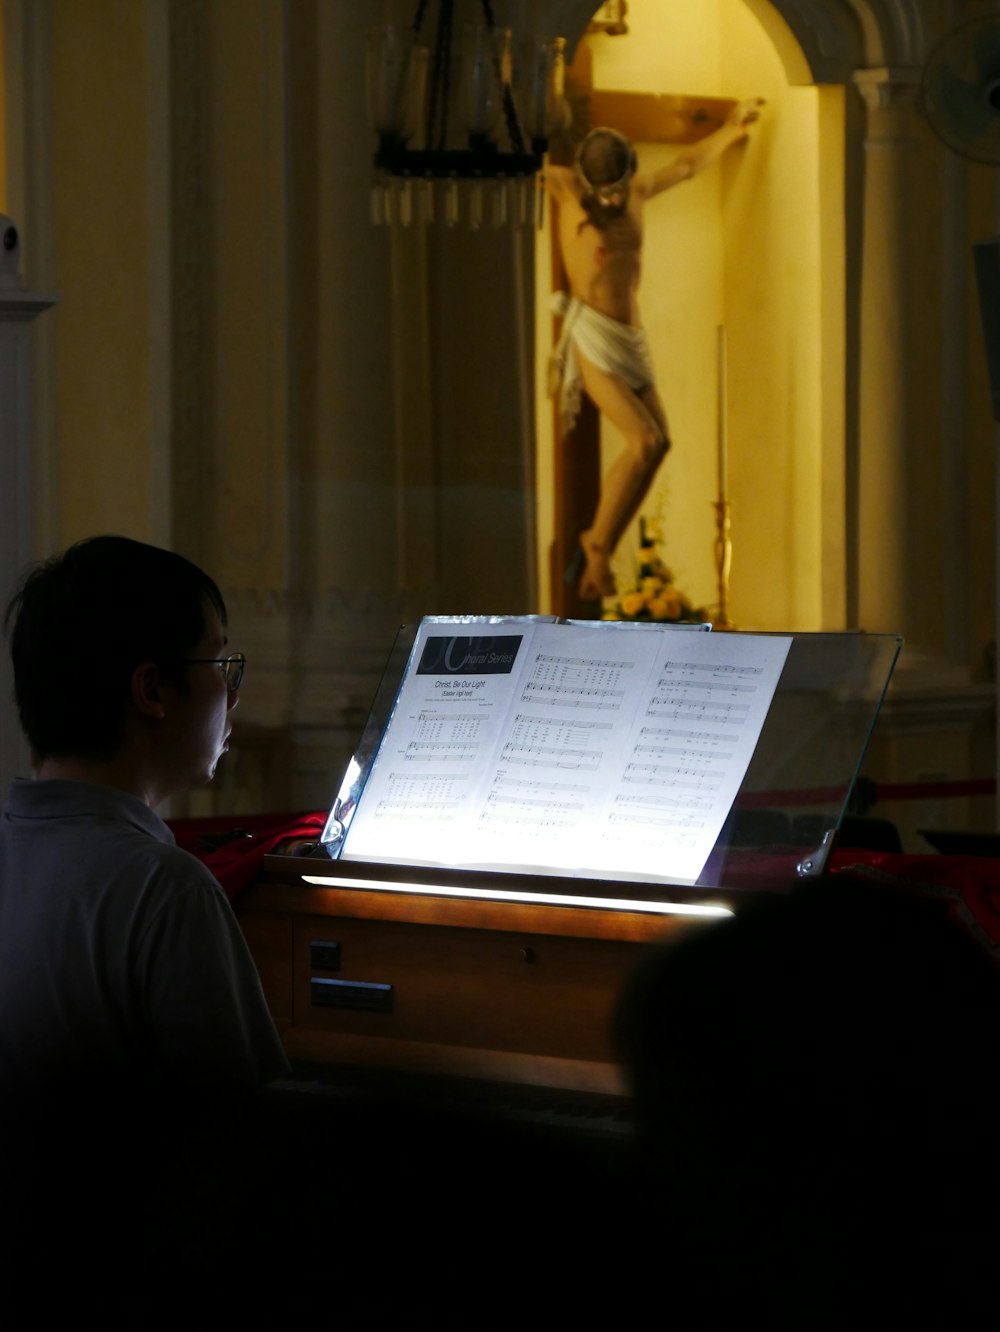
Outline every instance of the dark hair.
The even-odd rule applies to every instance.
[[[580,228],[590,223],[600,229],[625,213],[627,206],[627,187],[620,205],[611,205],[602,201],[596,192],[602,188],[623,182],[627,186],[627,179],[636,171],[637,161],[635,151],[630,141],[616,130],[601,127],[590,131],[577,149],[576,168],[585,188],[580,202],[588,218]]]
[[[637,161],[635,151],[630,141],[617,131],[609,128],[600,127],[590,131],[581,143],[577,153],[577,163],[580,173],[587,185],[596,188],[612,185],[635,172]]]
[[[80,541],[61,554],[31,568],[7,608],[4,621],[13,661],[16,699],[21,723],[37,760],[49,756],[111,757],[122,742],[132,671],[143,661],[155,662],[167,678],[178,678],[181,661],[204,637],[206,602],[226,624],[225,603],[215,582],[192,562],[173,552],[121,536],[105,534]]]
[[[736,915],[648,951],[624,985],[614,1019],[614,1041],[633,1095],[643,1196],[660,1198],[656,1251],[672,1253],[688,1275],[725,1281],[742,1302],[762,1300],[779,1323],[820,1288],[828,1310],[836,1293],[876,1288],[887,1295],[945,1292],[949,1302],[991,1267],[999,1226],[982,1227],[983,1200],[994,1197],[1000,1180],[995,1153],[970,1150],[969,1135],[991,1121],[1000,1098],[1000,1078],[992,1052],[1000,1019],[1000,974],[991,949],[963,924],[948,898],[922,884],[860,873],[840,873],[738,906]]]

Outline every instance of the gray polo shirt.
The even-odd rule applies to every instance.
[[[253,1087],[288,1074],[288,1063],[265,1000],[255,966],[224,890],[200,861],[176,846],[170,829],[144,802],[119,790],[79,782],[17,780],[0,815],[0,1094],[26,1089],[53,1076],[86,1078],[107,1073]]]

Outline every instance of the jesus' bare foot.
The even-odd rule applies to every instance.
[[[580,546],[584,556],[585,566],[578,587],[578,593],[582,600],[591,601],[614,595],[616,588],[608,553],[603,545],[592,538],[588,532],[582,532],[580,538]]]

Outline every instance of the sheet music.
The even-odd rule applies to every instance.
[[[449,622],[437,619],[421,624],[392,716],[348,832],[343,858],[694,883],[719,835],[754,751],[791,642],[790,637],[683,632],[666,626],[662,632],[629,632],[625,625],[583,626],[551,621]]]

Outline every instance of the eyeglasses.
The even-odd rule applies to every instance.
[[[244,653],[238,652],[223,659],[185,659],[185,664],[218,664],[222,669],[227,688],[231,692],[235,692],[240,688],[245,672],[247,659]]]

